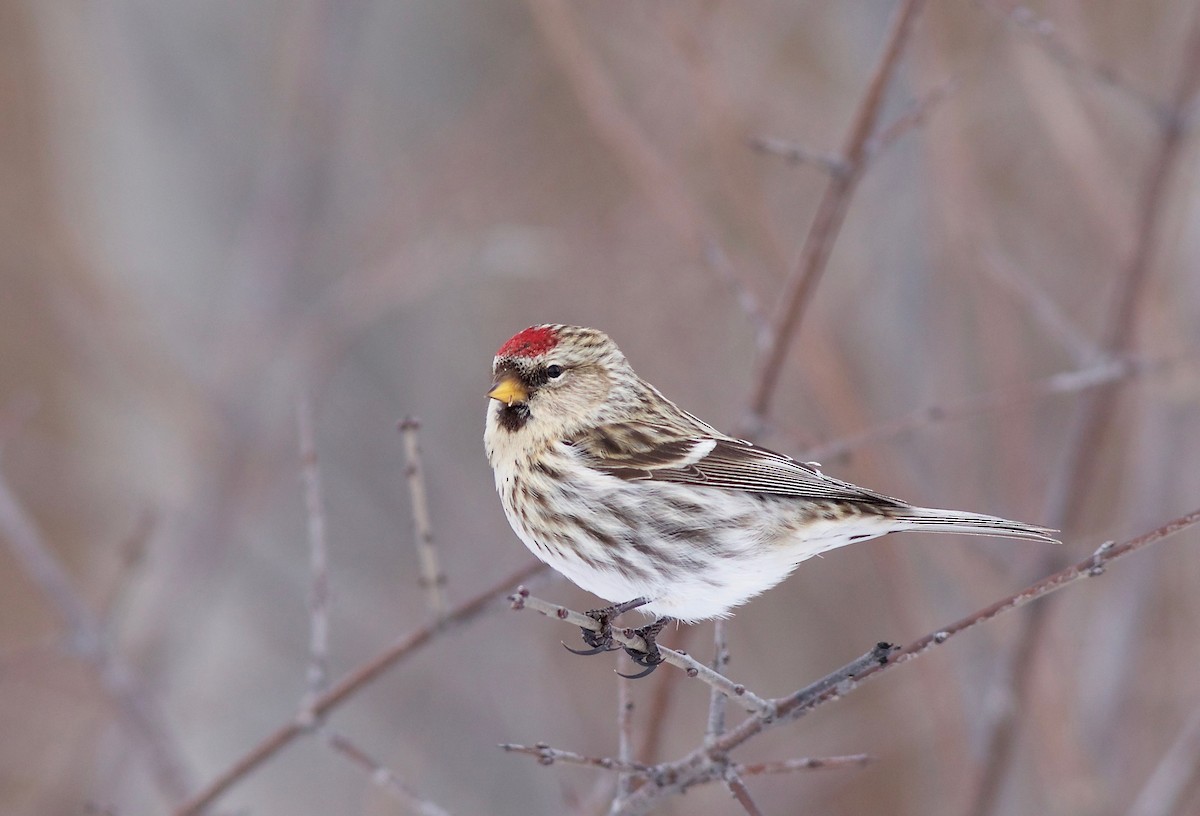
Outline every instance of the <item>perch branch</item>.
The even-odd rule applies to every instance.
[[[742,684],[737,684],[689,656],[658,644],[658,648],[665,662],[684,670],[689,677],[696,677],[735,702],[747,711],[770,720],[775,715],[772,704],[747,689]],[[524,587],[519,587],[516,594],[510,596],[513,610],[532,609],[547,617],[554,618],[591,631],[599,631],[599,625],[594,619],[575,611],[530,595]],[[614,627],[612,631],[613,640],[637,651],[646,651],[646,642],[631,629],[621,629]]]

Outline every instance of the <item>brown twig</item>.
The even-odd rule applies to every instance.
[[[311,403],[303,398],[297,403],[296,413],[301,461],[301,470],[308,523],[311,581],[309,602],[310,620],[310,658],[307,673],[307,695],[301,709],[311,710],[313,702],[326,690],[328,683],[329,595],[327,528],[315,442]]]
[[[847,211],[850,200],[866,167],[866,152],[869,141],[874,134],[886,89],[890,85],[924,0],[902,0],[894,16],[882,51],[847,133],[841,155],[847,166],[847,172],[830,175],[805,240],[798,265],[785,284],[779,298],[781,306],[777,318],[772,324],[769,347],[761,356],[751,390],[745,434],[751,436],[762,427],[773,397],[787,352],[796,334],[803,316],[827,264]]]
[[[546,564],[534,562],[499,581],[455,607],[442,619],[425,625],[397,640],[377,655],[344,675],[327,691],[314,700],[310,708],[266,737],[195,795],[175,809],[174,816],[194,816],[201,813],[227,791],[297,738],[311,730],[311,724],[319,721],[394,666],[430,643],[435,637],[456,626],[470,621],[506,595],[513,585],[527,581],[546,570]]]
[[[445,615],[446,603],[444,590],[445,578],[439,567],[439,562],[433,540],[431,515],[429,511],[423,465],[420,450],[418,434],[420,423],[415,417],[408,417],[399,423],[398,427],[403,437],[407,463],[406,476],[409,488],[414,522],[414,538],[420,565],[420,581],[426,592],[430,609],[435,619]]]
[[[35,523],[12,492],[4,476],[0,471],[0,532],[8,541],[9,549],[26,574],[63,618],[71,650],[92,667],[102,688],[114,702],[121,724],[145,758],[157,788],[168,801],[176,801],[187,794],[191,784],[180,749],[147,685],[134,668],[109,648],[101,623],[84,601],[65,570],[45,541]]]
[[[328,745],[336,752],[364,771],[375,785],[406,805],[409,809],[421,816],[450,816],[448,811],[423,796],[402,780],[390,769],[380,763],[343,735],[323,728],[322,732]]]
[[[744,782],[737,773],[733,766],[726,766],[723,778],[726,788],[746,813],[750,816],[762,816],[762,812],[753,800]]]

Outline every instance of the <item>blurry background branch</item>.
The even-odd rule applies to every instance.
[[[130,733],[165,802],[174,802],[183,797],[189,788],[188,774],[176,739],[144,681],[132,666],[110,648],[110,638],[103,625],[80,595],[62,565],[44,541],[40,532],[10,489],[4,474],[0,470],[0,533],[7,542],[9,550],[24,572],[63,619],[67,649],[91,666],[97,681],[114,703],[120,724]]]

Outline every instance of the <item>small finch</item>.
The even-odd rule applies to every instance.
[[[627,652],[649,672],[662,659],[653,640],[668,620],[691,622],[725,616],[735,607],[784,580],[801,561],[846,544],[906,530],[999,536],[1053,542],[1053,530],[987,515],[919,507],[824,475],[817,467],[724,434],[676,406],[651,385],[639,378],[613,341],[599,330],[561,325],[539,325],[521,331],[501,346],[495,358],[485,432],[486,451],[508,522],[531,552],[577,585],[615,605],[587,613],[600,623],[600,632],[583,631],[591,654],[611,648],[611,619],[638,606],[659,620],[638,630],[649,651]]]

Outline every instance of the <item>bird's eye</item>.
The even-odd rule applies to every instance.
[[[563,373],[563,368],[558,365],[549,365],[546,370],[546,377],[553,379],[560,377]]]

